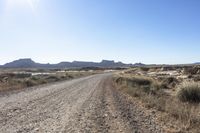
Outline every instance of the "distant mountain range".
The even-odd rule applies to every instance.
[[[193,64],[200,65],[200,62],[197,62]]]
[[[112,60],[103,60],[99,63],[95,62],[87,62],[81,61],[65,62],[61,62],[57,64],[43,64],[34,62],[32,59],[28,58],[24,59],[21,59],[13,61],[14,62],[6,63],[5,65],[1,65],[0,67],[3,68],[78,68],[89,67],[93,67],[110,68],[125,67],[138,66],[145,65],[141,63],[131,64],[125,64],[121,62],[115,62]]]

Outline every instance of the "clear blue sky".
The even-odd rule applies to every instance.
[[[55,63],[62,61],[71,61],[75,60],[90,61],[100,61],[103,59],[111,59],[117,61],[122,61],[128,63],[142,62],[150,64],[153,63],[168,63],[172,64],[181,63],[187,63],[200,61],[200,0],[0,0],[0,65],[19,58],[31,58],[37,62],[48,63],[46,62]]]

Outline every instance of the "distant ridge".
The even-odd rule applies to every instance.
[[[81,61],[65,62],[61,62],[57,64],[43,64],[34,62],[33,60],[29,58],[24,58],[26,59],[21,59],[13,61],[4,65],[0,65],[1,68],[75,68],[92,67],[110,68],[125,67],[129,67],[143,65],[141,66],[145,65],[141,63],[131,64],[125,64],[121,62],[116,62],[112,60],[103,60],[100,62],[99,63],[95,62],[87,62]]]
[[[196,62],[193,64],[200,65],[200,62]]]

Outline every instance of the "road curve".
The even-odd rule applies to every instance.
[[[78,79],[46,85],[41,87],[37,87],[23,91],[7,95],[0,96],[0,132],[4,133],[39,132],[48,132],[53,133],[57,132],[70,133],[93,133],[97,132],[104,133],[108,132],[111,133],[116,133],[121,132],[128,133],[139,132],[144,133],[157,132],[159,133],[163,131],[148,117],[148,119],[141,110],[136,109],[135,105],[129,101],[112,86],[111,78],[112,74],[106,73],[108,74],[99,74]]]

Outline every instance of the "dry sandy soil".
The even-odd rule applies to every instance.
[[[0,96],[0,132],[4,133],[23,132],[63,132],[72,133],[76,132],[85,133],[95,132],[106,133],[106,132],[113,133],[117,133],[121,132],[126,133],[159,133],[163,132],[160,126],[155,122],[153,114],[147,114],[142,110],[130,99],[113,87],[112,82],[112,74],[106,73],[108,74],[99,74],[69,81],[65,81],[40,87],[36,87],[22,91]]]

